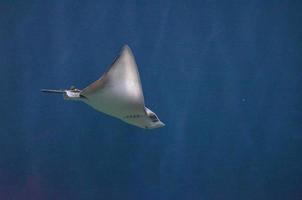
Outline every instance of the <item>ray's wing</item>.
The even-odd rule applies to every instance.
[[[106,112],[116,112],[119,110],[125,113],[135,110],[137,112],[145,112],[144,107],[144,98],[139,74],[133,53],[129,47],[126,44],[122,49],[119,55],[115,60],[107,72],[99,79],[87,87],[83,91],[82,89],[81,95],[85,96],[88,100],[91,99],[96,105],[96,101],[103,105],[105,113],[108,106],[111,110]]]

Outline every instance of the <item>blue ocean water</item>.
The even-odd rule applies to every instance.
[[[238,199],[251,200],[302,199],[302,79],[301,73],[302,3],[298,1],[217,1],[213,0],[185,1],[154,0],[78,1],[59,0],[45,1],[31,0],[25,1],[1,0],[0,5],[0,83],[1,87],[0,110],[0,199],[38,199],[42,200],[91,199],[164,199],[219,200]],[[125,43],[131,47],[136,57],[142,81],[146,105],[156,112],[166,127],[154,130],[143,130],[97,112],[86,105],[76,102],[66,102],[59,96],[51,96],[40,93],[41,88],[68,88],[72,85],[83,88],[102,75]]]

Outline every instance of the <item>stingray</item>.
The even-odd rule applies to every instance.
[[[164,123],[160,121],[156,114],[145,106],[144,97],[137,65],[133,54],[129,46],[125,45],[111,65],[108,71],[103,74],[100,78],[82,90],[72,87],[69,89],[62,90],[42,89],[41,92],[63,94],[64,100],[71,100],[82,101],[98,111],[119,119],[125,122],[138,127],[148,129],[163,127]]]

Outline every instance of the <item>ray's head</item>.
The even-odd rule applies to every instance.
[[[145,108],[145,109],[147,117],[147,122],[145,126],[146,129],[150,129],[159,128],[165,126],[165,124],[159,120],[159,119],[156,114],[146,107]]]
[[[159,119],[155,113],[149,109],[145,107],[144,112],[145,113],[135,113],[127,114],[122,120],[128,123],[136,126],[141,128],[148,129],[154,129],[163,127],[165,124],[159,120]]]

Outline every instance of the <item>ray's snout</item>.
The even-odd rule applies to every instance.
[[[163,122],[159,121],[155,123],[150,127],[148,128],[152,129],[164,127],[165,125]]]
[[[158,128],[163,127],[166,125],[164,123],[160,121],[158,127]]]

